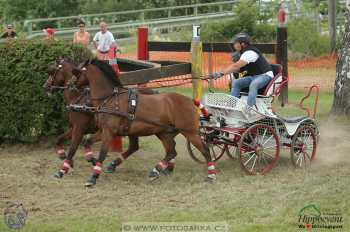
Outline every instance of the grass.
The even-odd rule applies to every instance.
[[[61,180],[54,179],[52,175],[62,164],[55,156],[50,145],[34,146],[0,146],[0,209],[5,209],[7,201],[23,203],[29,213],[27,223],[21,232],[34,232],[70,231],[74,232],[97,231],[121,231],[122,222],[184,222],[193,221],[205,222],[226,221],[230,227],[230,231],[298,231],[298,214],[300,209],[311,203],[318,205],[322,210],[332,212],[340,210],[344,218],[344,231],[349,231],[350,203],[350,162],[347,158],[350,146],[347,142],[350,138],[348,131],[350,127],[348,121],[341,120],[334,122],[328,118],[333,96],[330,92],[321,92],[319,103],[319,112],[321,137],[316,160],[308,170],[299,170],[292,167],[288,152],[284,152],[276,168],[266,176],[246,176],[240,168],[239,162],[225,157],[216,164],[219,171],[218,180],[215,184],[208,184],[203,182],[206,172],[205,167],[196,163],[189,158],[185,146],[185,141],[181,136],[177,137],[178,156],[176,169],[173,175],[161,178],[154,182],[149,182],[147,175],[150,170],[163,156],[163,149],[159,141],[153,137],[141,138],[141,149],[131,157],[113,174],[103,174],[99,180],[97,187],[93,189],[85,189],[83,185],[92,170],[85,161],[81,149],[77,153],[74,171]],[[298,90],[289,92],[290,102],[296,102],[303,95],[303,91]],[[291,104],[280,110],[287,115],[296,114]],[[175,90],[191,97],[190,89],[168,89],[167,91]],[[0,232],[11,231],[0,219]],[[115,154],[110,154],[109,162]],[[95,150],[99,149],[97,144]]]

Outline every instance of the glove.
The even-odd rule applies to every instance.
[[[120,49],[118,48],[116,52],[120,54],[122,53]]]
[[[232,55],[232,61],[235,62],[239,61],[241,54],[240,53],[236,51],[236,53],[235,51]]]
[[[211,77],[216,80],[217,79],[225,75],[224,74],[223,72],[217,72],[212,74],[211,73]]]

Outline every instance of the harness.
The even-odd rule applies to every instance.
[[[174,125],[165,124],[158,121],[148,119],[141,116],[136,116],[136,112],[138,103],[138,95],[136,89],[119,87],[114,88],[112,93],[106,96],[98,98],[90,98],[90,89],[88,88],[81,89],[77,88],[73,80],[76,80],[76,76],[73,75],[72,79],[68,84],[68,86],[50,86],[51,89],[56,89],[63,90],[67,89],[71,91],[80,91],[80,96],[74,102],[66,106],[67,111],[72,111],[88,113],[101,113],[113,115],[118,116],[126,120],[120,125],[124,125],[120,129],[119,133],[126,134],[129,132],[131,125],[134,121],[140,121],[152,125],[161,127],[166,129],[168,133],[174,133],[180,131],[188,131],[185,129],[179,129],[174,127]],[[120,95],[128,93],[128,102],[126,111],[121,110],[119,102]],[[58,71],[63,67],[60,63],[55,71],[54,75],[51,76],[49,80],[53,80],[57,74]],[[104,101],[100,105],[96,107],[92,106],[91,101],[96,100]],[[113,108],[106,106],[106,104],[114,98],[116,98],[114,102],[115,103]],[[86,96],[86,102],[80,102]]]
[[[171,125],[166,124],[153,120],[148,119],[141,116],[136,116],[136,112],[138,103],[138,95],[136,89],[126,89],[126,91],[121,91],[117,88],[115,88],[112,94],[108,96],[104,97],[103,96],[104,100],[102,104],[96,107],[86,105],[76,104],[71,104],[67,106],[67,110],[79,112],[92,113],[101,113],[113,115],[118,116],[124,119],[123,125],[118,132],[122,134],[126,134],[129,132],[131,125],[134,121],[138,121],[142,122],[156,126],[162,127],[166,129],[168,133],[174,133],[180,131],[186,131],[186,129],[178,129]],[[123,111],[120,109],[119,98],[123,94],[128,94],[128,106],[126,111]],[[105,106],[107,103],[114,98],[116,98],[115,104],[113,108]],[[97,99],[91,98],[89,99],[94,100],[102,100],[102,98]]]

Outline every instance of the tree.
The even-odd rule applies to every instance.
[[[31,18],[36,18],[55,17],[62,16],[75,15],[79,14],[80,10],[79,6],[80,0],[54,0],[56,1],[48,0],[2,0],[0,1],[2,9],[1,8],[0,13],[4,15],[6,21],[19,21]]]
[[[336,76],[334,92],[334,100],[333,105],[332,112],[339,115],[344,114],[350,117],[350,0],[346,0],[347,7],[345,13],[346,22],[345,23],[345,31],[342,40],[342,44],[341,48],[338,53],[338,56],[336,70]]]
[[[329,30],[331,46],[332,52],[334,52],[336,45],[336,1],[334,0],[328,0],[328,14]]]

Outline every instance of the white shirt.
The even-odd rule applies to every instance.
[[[259,57],[259,56],[255,51],[249,50],[245,52],[241,55],[240,60],[242,60],[248,63],[248,64],[251,63],[256,62],[256,61]],[[272,71],[269,71],[265,73],[264,74],[269,76],[273,78],[274,76]]]
[[[101,32],[101,31],[96,33],[93,39],[93,41],[97,42],[97,49],[102,52],[106,52],[109,51],[112,44],[115,40],[113,35],[111,32],[107,31],[104,33]]]

